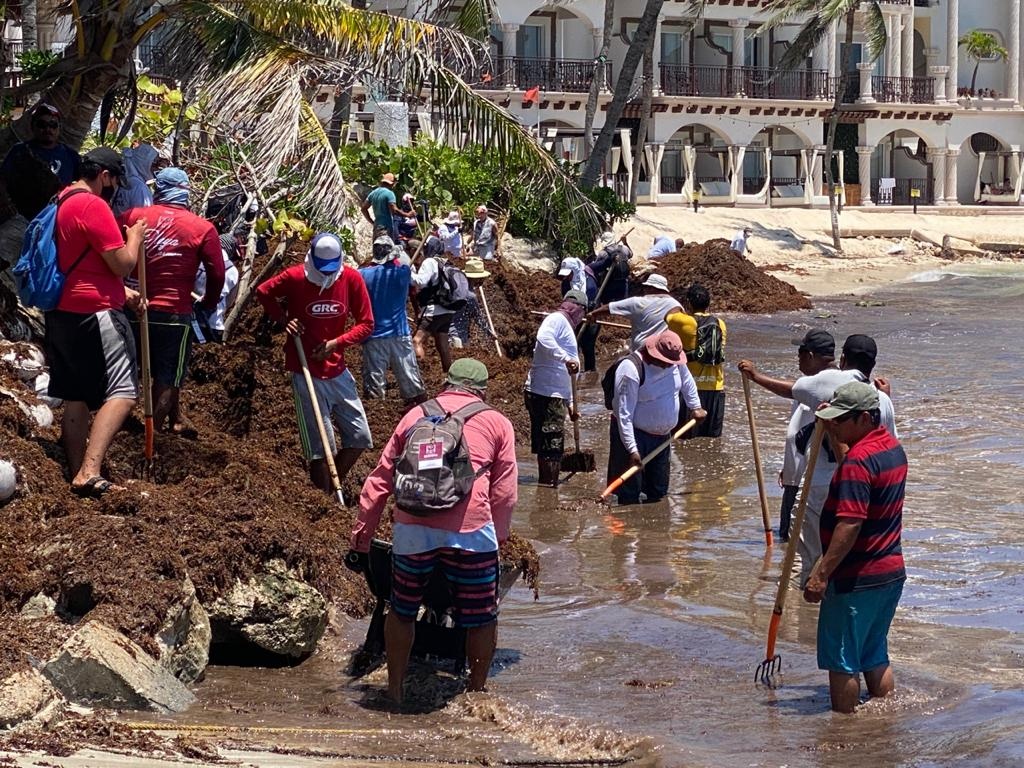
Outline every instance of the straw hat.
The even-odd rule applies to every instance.
[[[482,258],[470,258],[466,260],[463,270],[467,278],[476,279],[481,279],[489,277],[491,273],[485,270]]]

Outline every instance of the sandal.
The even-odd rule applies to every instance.
[[[75,495],[84,498],[90,498],[99,499],[107,493],[111,491],[120,490],[124,489],[99,476],[94,476],[81,485],[77,486],[71,485],[71,492]]]

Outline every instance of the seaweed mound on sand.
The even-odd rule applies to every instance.
[[[687,287],[694,282],[701,283],[712,292],[713,311],[761,313],[806,309],[812,306],[808,298],[793,286],[767,273],[744,257],[733,252],[728,241],[720,239],[706,242],[689,244],[680,251],[669,254],[657,261],[657,271],[666,276],[675,298],[683,298]]]

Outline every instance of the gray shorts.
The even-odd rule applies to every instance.
[[[136,399],[138,395],[138,372],[135,346],[128,319],[122,310],[107,310],[91,313],[74,313],[58,310],[45,313],[46,332],[45,343],[46,356],[50,371],[49,395],[54,398],[75,402],[85,402],[90,410],[96,411],[105,403],[114,399]]]
[[[340,426],[342,437],[342,448],[372,449],[372,439],[364,409],[358,395],[355,380],[350,371],[346,369],[342,374],[332,379],[325,380],[314,378],[313,383],[321,414],[324,419],[327,436],[333,455],[338,452],[334,435],[333,420]],[[292,384],[301,443],[305,458],[311,461],[325,457],[316,418],[303,375],[299,373],[292,373]]]
[[[369,339],[362,344],[363,386],[364,396],[370,398],[384,398],[386,393],[386,376],[388,369],[392,370],[398,385],[402,400],[411,400],[425,394],[425,390],[410,336],[398,336],[373,339]]]

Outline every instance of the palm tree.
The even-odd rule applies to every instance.
[[[979,29],[967,31],[958,41],[958,47],[963,48],[966,55],[975,62],[970,89],[971,96],[976,92],[976,82],[981,62],[1004,60],[1008,57],[1008,50],[1000,44],[997,38],[992,34]]]
[[[601,47],[594,63],[594,73],[591,82],[585,112],[585,121],[583,137],[584,153],[587,157],[591,154],[594,142],[593,137],[593,124],[597,109],[600,91],[606,86],[605,80],[607,72],[606,62],[608,58],[611,45],[615,17],[614,12],[615,0],[605,0]]]
[[[795,18],[808,18],[778,64],[781,70],[794,69],[804,65],[807,59],[826,36],[833,25],[843,21],[845,25],[845,55],[829,121],[825,157],[825,167],[830,203],[830,211],[833,245],[837,252],[842,252],[832,161],[839,121],[839,111],[852,67],[853,39],[857,15],[861,13],[863,28],[868,42],[865,61],[874,62],[882,55],[887,42],[887,31],[879,0],[828,0],[824,3],[819,0],[769,0],[765,8],[771,15],[765,25],[765,29],[773,29]]]
[[[205,121],[244,143],[257,186],[274,181],[283,167],[301,167],[305,181],[294,204],[310,212],[312,220],[339,223],[348,209],[346,189],[327,135],[314,113],[312,101],[319,83],[377,82],[404,93],[415,93],[429,83],[434,110],[449,124],[457,124],[459,141],[483,144],[500,157],[532,170],[521,182],[529,195],[564,195],[578,214],[572,224],[581,231],[598,232],[602,222],[596,207],[511,115],[474,92],[459,75],[473,71],[487,54],[484,45],[456,29],[352,7],[347,0],[167,0],[154,6],[151,0],[79,0],[70,6],[76,38],[61,60],[32,85],[64,112],[62,139],[78,147],[87,134],[105,94],[131,77],[133,54],[142,39],[161,29],[171,71],[199,96]],[[463,6],[463,21],[473,18],[485,29],[479,1]],[[10,127],[0,134],[0,155],[17,139]]]
[[[654,35],[659,15],[665,0],[646,0],[644,10],[629,46],[616,82],[614,93],[606,114],[604,124],[592,151],[585,164],[581,176],[581,183],[585,189],[595,187],[607,154],[611,147],[615,130],[633,90],[634,76],[650,37]]]

